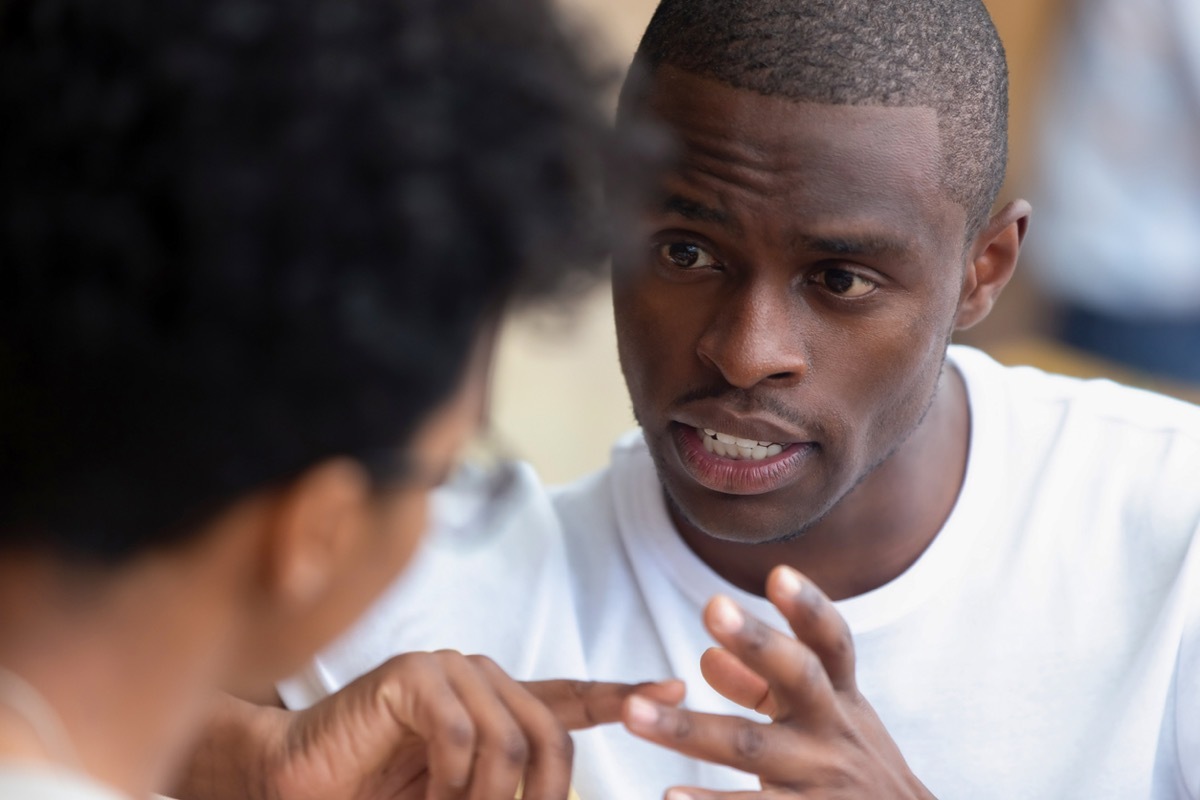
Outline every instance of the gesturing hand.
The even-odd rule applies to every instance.
[[[798,798],[930,798],[929,792],[909,770],[901,753],[856,685],[853,643],[845,622],[819,589],[793,569],[778,566],[768,578],[767,596],[788,621],[796,638],[788,636],[743,613],[727,596],[712,599],[703,613],[706,627],[722,647],[708,650],[700,662],[705,678],[720,694],[741,705],[770,716],[770,723],[672,708],[642,696],[627,699],[623,719],[633,733],[686,755],[722,764],[759,776],[762,787],[760,792],[716,792],[700,788],[677,788],[667,791],[668,800],[734,800]]]
[[[452,798],[475,800],[512,800],[523,777],[525,800],[565,800],[569,791],[572,745],[567,731],[619,720],[623,702],[636,691],[666,708],[681,701],[684,687],[678,681],[637,685],[558,680],[518,684],[487,658],[442,651],[400,655],[306,711],[290,712],[290,721],[268,753],[266,769],[267,797],[283,800],[418,800]]]

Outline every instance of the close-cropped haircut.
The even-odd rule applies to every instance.
[[[245,493],[285,480],[326,457],[346,455],[377,466],[380,453],[400,454],[419,424],[452,395],[472,349],[508,302],[546,297],[602,265],[606,238],[599,201],[605,168],[622,147],[607,124],[602,83],[580,42],[563,31],[543,0],[9,0],[0,11],[0,548],[38,548],[85,561],[110,564],[187,536],[213,513]]]
[[[985,224],[1004,178],[1007,158],[1008,77],[1004,50],[990,16],[980,0],[661,0],[635,54],[633,75],[651,76],[659,66],[666,65],[765,95],[825,104],[928,107],[936,111],[942,152],[942,189],[966,210],[968,239]],[[639,102],[645,84],[628,81],[622,96],[622,111]]]

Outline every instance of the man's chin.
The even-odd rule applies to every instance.
[[[749,546],[786,543],[803,537],[824,515],[815,515],[810,519],[796,519],[793,513],[785,520],[781,520],[776,510],[765,508],[767,499],[760,496],[722,495],[713,497],[703,508],[681,500],[668,484],[665,492],[669,514],[677,530],[687,539],[699,536],[718,541]]]

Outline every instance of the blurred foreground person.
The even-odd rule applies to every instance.
[[[601,223],[595,201],[601,163],[617,151],[597,106],[599,87],[542,2],[457,2],[173,0],[169,2],[68,0],[0,5],[0,581],[0,798],[138,798],[162,787],[211,704],[210,686],[259,695],[353,619],[408,559],[425,524],[428,493],[455,467],[458,451],[480,423],[496,321],[509,300],[544,298],[600,261]],[[529,797],[566,797],[571,757],[564,727],[616,718],[627,686],[551,683],[522,687],[488,661],[445,653],[395,659],[386,686],[367,686],[341,714],[374,786],[398,798],[470,788],[471,796],[511,799],[524,773]],[[300,781],[332,798],[352,795],[297,768],[296,748],[328,724],[317,708],[274,740]]]

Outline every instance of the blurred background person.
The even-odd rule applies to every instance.
[[[1027,177],[1035,214],[1026,252],[1026,267],[1053,304],[1048,329],[1063,343],[1146,374],[1200,385],[1200,4],[1193,0],[1074,0],[1066,5],[1045,84],[1039,93],[1032,133],[1032,164]]]

